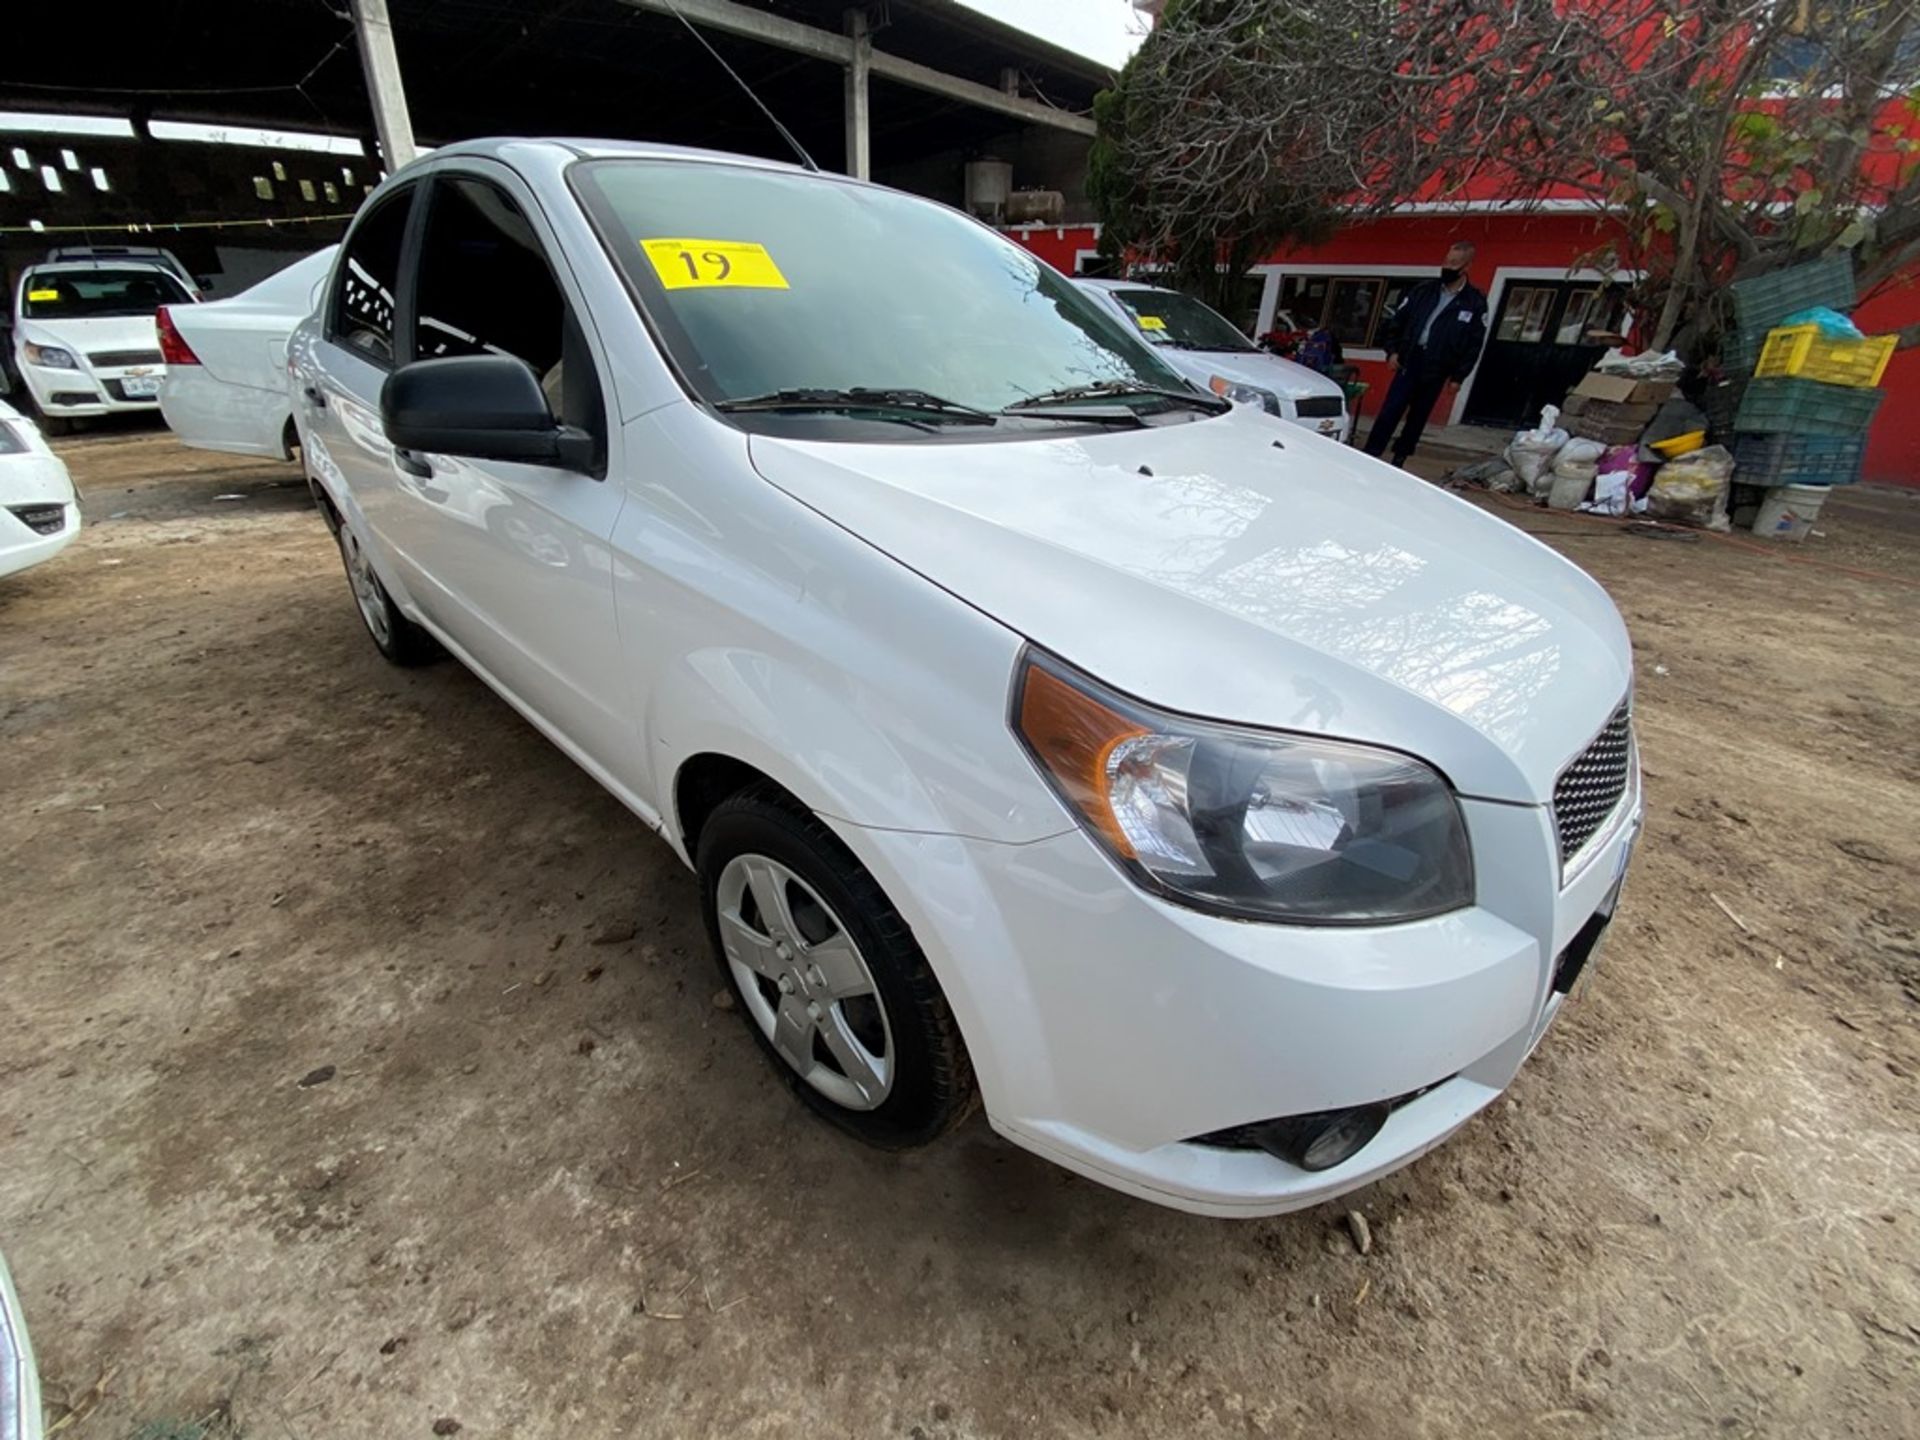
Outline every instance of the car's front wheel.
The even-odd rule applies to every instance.
[[[697,857],[705,918],[719,967],[753,1035],[804,1103],[840,1128],[882,1148],[904,1149],[931,1141],[967,1115],[975,1093],[972,1070],[949,1005],[912,933],[872,876],[824,824],[771,787],[751,789],[721,803],[701,829]]]
[[[414,666],[431,662],[443,652],[428,632],[401,614],[383,587],[360,540],[350,525],[342,520],[335,526],[335,536],[353,595],[368,632],[381,653],[395,665]]]

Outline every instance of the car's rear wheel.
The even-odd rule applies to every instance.
[[[443,652],[429,633],[400,613],[383,587],[361,542],[350,525],[343,520],[335,527],[335,536],[355,600],[367,630],[379,650],[392,664],[414,666],[431,662]]]
[[[703,908],[717,962],[752,1034],[803,1102],[837,1126],[878,1147],[898,1149],[927,1143],[966,1116],[974,1099],[974,1077],[950,1007],[912,933],[877,883],[827,827],[771,787],[762,786],[722,801],[702,827],[698,848]]]

